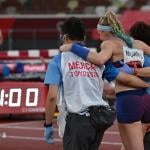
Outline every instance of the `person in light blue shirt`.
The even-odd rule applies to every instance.
[[[103,90],[103,86],[102,73],[106,79],[110,81],[114,80],[115,78],[119,76],[119,71],[112,68],[112,64],[108,64],[104,71],[104,66],[99,67],[92,64],[76,56],[72,53],[61,53],[53,58],[48,65],[45,77],[44,84],[48,85],[49,89],[46,102],[45,130],[44,135],[46,142],[50,144],[54,143],[53,138],[53,130],[52,121],[53,115],[55,111],[56,105],[59,101],[56,101],[59,91],[59,89],[63,84],[63,97],[65,101],[66,105],[67,114],[66,121],[66,125],[62,136],[63,140],[63,146],[64,150],[78,150],[76,149],[85,150],[97,150],[101,142],[105,129],[98,130],[91,124],[90,119],[89,112],[87,111],[90,106],[94,106],[107,105],[108,107],[108,103],[103,100],[102,95]],[[71,42],[75,42],[83,46],[83,42],[85,34],[83,26],[80,19],[74,17],[66,20],[63,25],[62,28],[63,33],[62,38],[64,43]]]

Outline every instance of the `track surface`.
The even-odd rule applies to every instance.
[[[56,125],[56,119],[55,121],[54,132],[54,136],[55,144],[50,145],[46,143],[45,142],[43,136],[43,120],[39,120],[37,121],[6,121],[0,121],[0,150],[62,150],[62,141],[58,135],[58,129]],[[116,122],[113,126],[106,131],[101,145],[101,149],[100,147],[99,150],[120,150],[121,146],[121,141],[119,135],[119,133],[117,128],[117,124]]]

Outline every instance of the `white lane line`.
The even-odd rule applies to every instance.
[[[24,140],[37,140],[44,141],[44,138],[38,137],[28,137],[20,136],[16,136],[6,135],[6,137],[5,138],[1,137],[1,138],[5,140],[6,139],[11,139]],[[54,138],[54,141],[59,142],[63,141],[62,140],[58,138]]]
[[[121,146],[123,144],[120,142],[110,142],[104,141],[100,144],[107,145],[117,145]]]
[[[113,131],[106,131],[105,134],[110,134],[115,135],[119,135],[119,132]]]
[[[14,126],[6,126],[0,125],[0,128],[7,129],[18,129],[31,130],[43,130],[43,128],[39,127],[28,127]]]
[[[27,124],[40,123],[44,122],[44,120],[39,120],[37,121],[29,121],[17,122],[13,123],[15,122],[11,123],[2,123],[2,126],[4,126],[7,125],[5,126],[12,125],[18,125]]]
[[[0,125],[0,129],[11,129],[24,130],[39,130],[43,131],[44,130],[44,126],[43,128],[39,127],[28,127],[14,126],[4,126]],[[58,128],[54,128],[54,131],[58,131]]]
[[[6,135],[6,137],[2,139],[10,139],[23,140],[33,140],[44,141],[44,138],[38,137],[30,137],[16,136],[10,136]],[[114,142],[104,141],[100,144],[113,145],[119,145],[119,146],[123,144],[120,142]],[[54,141],[57,142],[62,142],[62,139],[58,138],[54,138]]]
[[[5,129],[12,129],[25,130],[39,130],[43,131],[44,129],[45,128],[37,127],[28,127],[14,126],[6,126],[0,125],[0,128]],[[119,132],[113,131],[106,131],[105,134],[119,135]],[[58,128],[54,128],[54,131],[58,131]]]

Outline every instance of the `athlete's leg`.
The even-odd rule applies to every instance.
[[[121,148],[121,150],[125,150],[124,145],[122,145]]]
[[[122,141],[124,145],[126,150],[144,150],[143,141],[143,129],[142,124],[140,120],[142,119],[144,112],[144,105],[143,103],[145,98],[144,96],[145,94],[143,90],[129,90],[131,91],[127,91],[121,92],[116,94],[117,99],[116,104],[117,115],[118,125]]]
[[[144,142],[144,150],[150,150],[150,124],[143,124],[143,128]],[[121,148],[121,150],[125,150],[124,145],[122,145]]]
[[[119,130],[121,138],[126,150],[144,150],[143,141],[143,130],[141,122],[136,122],[134,123],[129,124],[125,123],[118,123]]]
[[[143,124],[143,128],[144,142],[144,150],[150,150],[150,124]],[[125,150],[124,146],[122,144],[121,150]]]

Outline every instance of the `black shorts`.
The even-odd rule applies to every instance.
[[[100,144],[102,140],[104,133],[104,131],[98,131],[91,125],[90,121],[90,117],[88,115],[88,117],[84,115],[72,114],[68,114],[66,120],[66,126],[63,139],[63,146],[64,150],[98,150]]]
[[[144,150],[150,150],[150,131],[146,133],[144,137]]]

